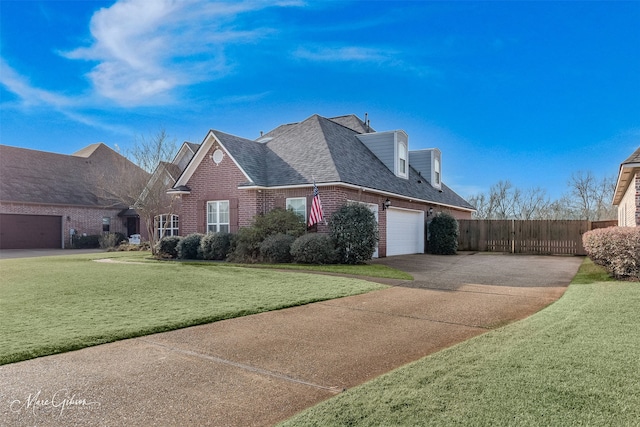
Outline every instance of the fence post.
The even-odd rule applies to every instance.
[[[511,230],[511,253],[514,254],[515,252],[515,219],[512,219]]]

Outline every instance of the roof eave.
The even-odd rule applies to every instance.
[[[353,189],[361,190],[364,192],[369,192],[379,194],[383,196],[396,198],[415,202],[431,204],[475,213],[476,209],[455,205],[448,204],[441,202],[413,197],[403,195],[391,192],[356,185],[338,181],[334,182],[316,183],[317,187],[340,186]],[[245,186],[239,186],[238,189],[251,190],[271,190],[292,189],[313,187],[312,182],[307,184],[284,185],[278,186],[261,186],[257,185]]]
[[[640,170],[640,163],[623,163],[620,167],[620,169],[614,192],[613,202],[612,203],[614,206],[618,206],[621,202],[631,181],[630,177],[636,174],[634,172]]]

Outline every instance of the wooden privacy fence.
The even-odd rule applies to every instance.
[[[603,221],[595,222],[575,220],[458,220],[460,231],[458,242],[458,250],[465,251],[481,251],[532,254],[553,254],[586,255],[582,243],[582,234],[591,229],[617,225],[617,221]]]

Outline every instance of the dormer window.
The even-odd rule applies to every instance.
[[[408,163],[407,158],[407,154],[408,152],[406,143],[400,142],[398,145],[398,176],[407,178],[407,167]]]
[[[438,158],[434,158],[434,183],[436,186],[440,186],[441,184],[440,178],[441,176],[440,166],[440,162]]]

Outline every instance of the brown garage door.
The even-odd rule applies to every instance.
[[[61,233],[62,222],[60,216],[27,215],[5,214],[0,214],[0,249],[24,249],[47,248],[62,248],[62,231]]]

